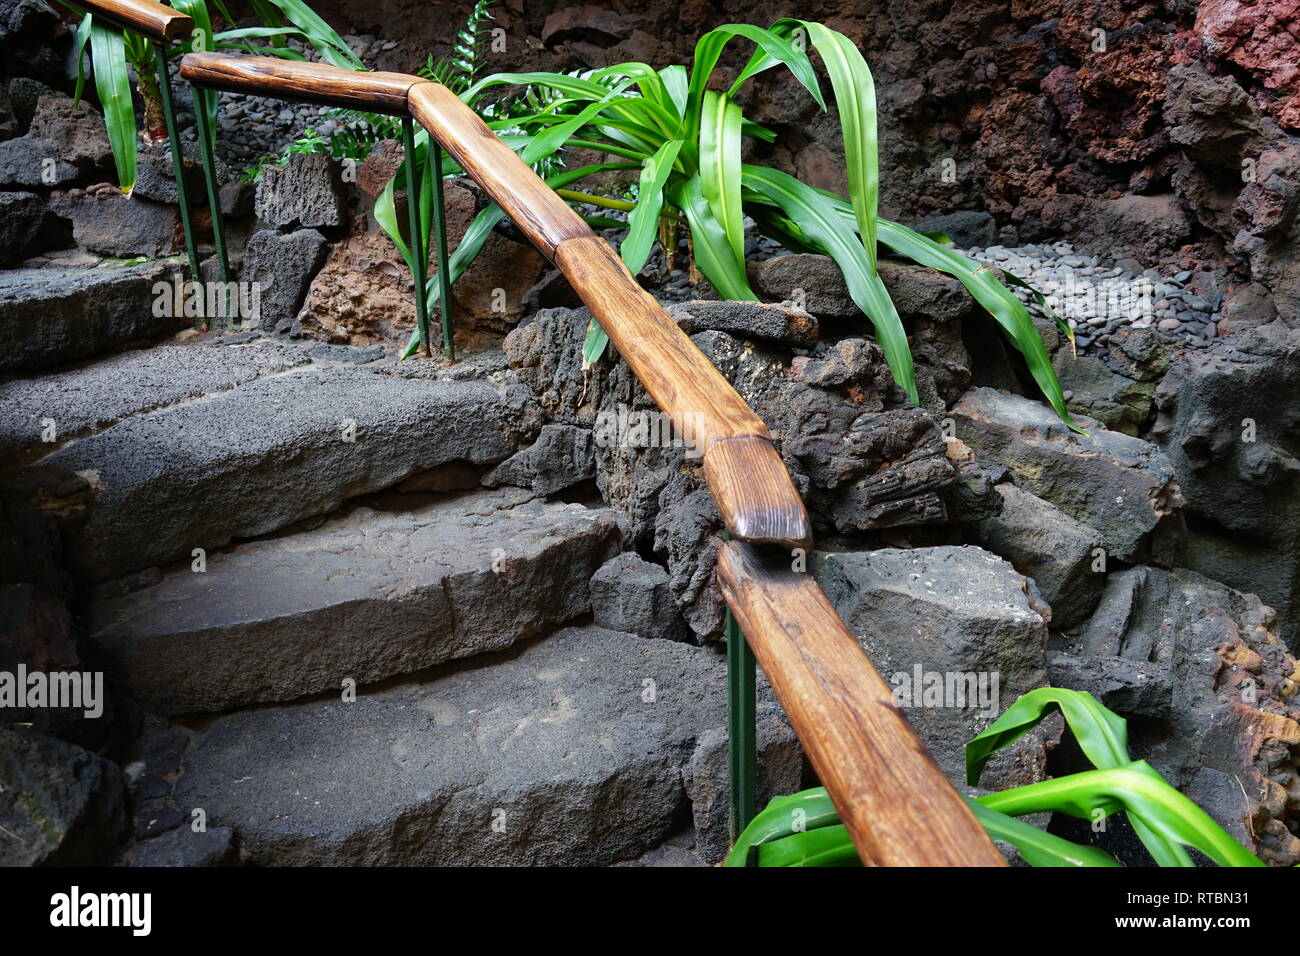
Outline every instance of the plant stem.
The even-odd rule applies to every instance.
[[[616,210],[630,211],[636,208],[636,203],[565,189],[557,189],[557,194],[566,199]]]

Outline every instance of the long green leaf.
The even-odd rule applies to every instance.
[[[991,725],[966,744],[967,782],[975,786],[987,761],[993,753],[1020,738],[1048,714],[1059,709],[1085,756],[1098,768],[1105,769],[1129,764],[1131,760],[1127,742],[1127,721],[1102,705],[1090,693],[1046,686],[1029,692],[1019,699]],[[1191,866],[1191,859],[1179,844],[1166,840],[1139,819],[1131,819],[1134,830],[1160,866]]]
[[[1019,739],[1052,712],[1059,710],[1084,754],[1097,768],[1104,769],[1123,765],[1131,762],[1127,739],[1127,721],[1105,707],[1091,693],[1053,687],[1044,687],[1030,691],[1018,699],[994,722],[966,744],[965,753],[967,784],[977,785],[983,768],[994,753]]]
[[[245,27],[216,32],[215,38],[218,42],[249,38],[271,38],[301,35],[301,31],[294,27]]]
[[[862,862],[844,824],[831,824],[788,836],[783,839],[761,845],[758,849],[758,866],[763,867],[862,867]]]
[[[802,21],[814,46],[822,57],[835,95],[843,136],[849,194],[872,271],[877,268],[877,223],[879,184],[876,101],[874,83],[870,70],[856,45],[844,35],[815,22]]]
[[[678,64],[666,67],[659,71],[664,88],[669,98],[673,104],[680,119],[684,119],[686,115],[689,93],[689,81],[685,65]]]
[[[668,191],[669,199],[686,215],[691,234],[694,256],[699,269],[725,299],[741,301],[757,301],[758,297],[750,288],[743,263],[737,261],[733,247],[722,223],[717,220],[704,196],[699,174],[672,184]]]
[[[588,368],[600,359],[608,345],[608,335],[593,315],[589,322],[581,351],[583,368]]]
[[[395,175],[387,184],[376,201],[373,214],[375,220],[394,244],[409,268],[414,272],[414,261],[410,249],[401,234],[397,216],[395,200],[395,191],[397,187],[397,179]]]
[[[531,137],[527,145],[519,155],[527,163],[532,164],[563,146],[578,130],[587,125],[604,110],[611,108],[612,101],[632,82],[629,78],[608,92],[606,96],[592,103],[574,116]]]
[[[1035,867],[1121,867],[1120,863],[1100,848],[1076,844],[1003,813],[991,809],[978,801],[967,799],[968,803],[977,820],[992,839],[1012,844],[1029,865]]]
[[[283,22],[278,8],[267,0],[250,0],[250,5],[260,21],[270,27],[280,27]],[[272,45],[278,48],[283,48],[286,44],[284,37],[272,37]],[[233,25],[234,21],[227,16],[227,23]]]
[[[880,241],[894,251],[918,263],[946,273],[959,280],[983,308],[991,314],[1023,357],[1035,382],[1066,425],[1076,432],[1083,433],[1070,416],[1062,388],[1044,343],[1026,307],[987,267],[904,226],[881,218],[878,222]]]
[[[79,106],[84,92],[85,74],[84,53],[90,39],[92,23],[92,13],[86,13],[80,21],[77,28],[75,38],[75,55],[77,66],[77,75],[74,96],[74,105]]]
[[[1071,328],[1066,320],[1050,306],[1045,295],[1030,283],[1008,270],[1003,270],[1003,277],[1006,284],[1024,289],[1032,295],[1039,306],[1054,322],[1072,344],[1075,339],[1075,331]]]
[[[699,173],[703,196],[715,220],[720,224],[740,269],[744,269],[744,230],[741,203],[741,179],[740,108],[726,96],[713,91],[705,91],[699,131]]]
[[[1169,784],[1143,760],[1117,767],[1083,772],[1030,784],[977,798],[978,802],[991,809],[1014,816],[1049,811],[1063,813],[1081,819],[1092,820],[1098,812],[1106,815],[1123,810],[1133,820],[1140,821],[1164,839],[1196,849],[1220,865],[1239,867],[1264,866],[1262,862],[1237,842],[1212,818]]]
[[[136,124],[123,36],[120,30],[96,21],[91,26],[91,45],[94,78],[97,92],[103,111],[110,144],[121,190],[129,196],[136,182],[137,158]]]
[[[1085,434],[1074,422],[1067,409],[1062,388],[1045,346],[1025,305],[982,264],[901,224],[880,217],[877,221],[879,241],[894,252],[922,265],[941,271],[957,279],[986,311],[991,314],[1015,347],[1024,357],[1030,372],[1043,394],[1066,425],[1074,431]],[[834,207],[847,227],[854,230],[859,228],[851,203],[833,193],[819,188],[819,193]]]
[[[696,44],[690,75],[685,134],[691,136],[699,121],[703,103],[703,95],[721,54],[727,43],[736,36],[742,36],[754,42],[769,56],[785,64],[798,81],[805,87],[824,110],[825,104],[815,73],[805,53],[796,50],[788,39],[773,31],[746,24],[726,24],[703,35]]]
[[[751,849],[776,842],[793,835],[840,824],[840,818],[825,788],[814,788],[802,792],[774,799],[758,813],[738,838],[724,865],[729,866],[745,866]]]
[[[299,27],[303,34],[324,59],[332,65],[345,69],[358,70],[366,69],[361,60],[354,54],[340,35],[302,0],[265,0],[277,8],[287,21]]]
[[[645,161],[641,171],[636,205],[629,215],[627,235],[620,246],[620,254],[629,271],[635,276],[643,268],[652,248],[656,237],[665,186],[682,145],[682,140],[671,140]]]
[[[919,404],[913,361],[901,319],[881,280],[872,267],[862,243],[851,230],[843,227],[841,218],[823,194],[782,171],[746,164],[742,171],[745,185],[766,197],[784,211],[789,219],[798,225],[808,242],[835,260],[843,274],[851,296],[871,322],[895,381],[906,391],[913,402]]]

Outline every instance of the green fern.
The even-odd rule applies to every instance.
[[[457,35],[449,61],[446,78],[438,77],[439,81],[446,85],[459,95],[471,86],[477,80],[482,58],[481,54],[489,36],[488,24],[494,20],[490,8],[496,0],[477,0],[463,28]]]

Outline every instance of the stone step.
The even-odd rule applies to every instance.
[[[139,340],[161,338],[187,326],[189,319],[154,315],[154,284],[171,279],[171,274],[181,268],[177,262],[156,261],[130,266],[19,268],[0,272],[0,372],[39,370],[91,357]]]
[[[307,350],[265,339],[238,345],[198,344],[169,344],[115,355],[84,366],[0,383],[0,447],[18,452],[21,461],[47,453],[68,441],[108,427],[129,417],[229,389],[247,381],[287,370],[310,361]]]
[[[506,655],[485,656],[441,674],[362,694],[350,703],[335,697],[228,713],[187,734],[190,738],[168,798],[186,821],[201,807],[210,826],[232,826],[242,849],[256,865],[451,865],[597,865],[632,859],[670,837],[691,814],[711,846],[725,845],[727,761],[725,747],[726,674],[721,657],[709,649],[589,627],[572,627]],[[760,711],[760,798],[798,788],[801,760],[792,736],[763,690]],[[147,780],[170,768],[145,766]]]
[[[103,655],[119,685],[149,711],[164,714],[215,711],[341,689],[346,679],[362,685],[478,653],[500,650],[590,611],[589,578],[621,548],[622,534],[613,511],[537,499],[519,489],[481,491],[411,506],[427,496],[393,495],[392,510],[357,506],[311,530],[250,543],[210,557],[202,574],[185,566],[166,575],[158,585],[94,604],[89,611],[90,640]]]
[[[447,381],[407,378],[370,366],[308,367],[246,383],[223,393],[124,420],[99,433],[70,442],[40,461],[86,475],[96,492],[90,514],[71,543],[71,555],[89,580],[100,581],[193,556],[194,549],[219,549],[233,540],[266,535],[307,517],[328,513],[350,498],[383,490],[418,472],[456,460],[482,465],[507,459],[536,432],[537,411],[533,394],[520,385],[499,385],[486,379]]]

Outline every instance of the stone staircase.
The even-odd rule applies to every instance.
[[[671,840],[672,859],[717,860],[727,845],[726,668],[715,651],[666,638],[685,634],[679,617],[666,634],[636,620],[666,620],[661,603],[672,599],[657,577],[641,597],[621,593],[639,586],[622,519],[587,491],[545,497],[551,486],[486,488],[480,481],[492,465],[530,453],[544,421],[535,396],[492,355],[440,371],[358,349],[186,332],[148,348],[113,354],[106,339],[69,367],[67,347],[53,340],[24,360],[41,372],[0,382],[0,437],[14,466],[63,474],[81,489],[65,507],[84,510],[65,529],[69,560],[82,583],[77,614],[86,666],[104,669],[122,712],[143,728],[124,756],[135,835],[121,862],[183,864],[610,864],[635,858]],[[793,790],[803,770],[798,746],[764,685],[760,740],[765,793]],[[601,591],[624,632],[593,624],[590,578],[608,563]]]

